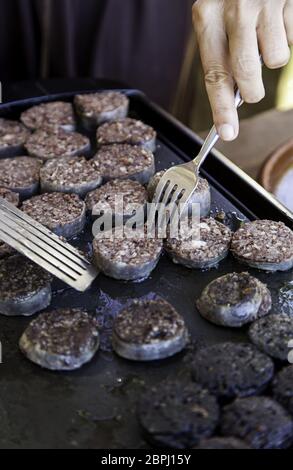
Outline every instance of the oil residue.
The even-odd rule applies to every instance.
[[[278,199],[286,206],[292,211],[293,211],[293,166],[291,166],[283,176],[280,180],[275,190],[275,194]]]

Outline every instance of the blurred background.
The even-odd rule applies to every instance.
[[[6,87],[15,81],[57,78],[94,77],[111,79],[145,91],[149,97],[170,111],[182,121],[197,131],[207,129],[211,123],[211,115],[205,91],[199,57],[192,27],[191,10],[193,0],[14,0],[0,0],[0,66],[4,101]],[[242,107],[241,117],[247,117],[275,107],[286,109],[293,107],[293,61],[283,72],[263,70],[267,94],[266,99],[257,105]]]

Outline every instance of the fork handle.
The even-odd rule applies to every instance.
[[[198,173],[200,167],[214,146],[218,140],[219,139],[219,135],[218,134],[215,126],[213,126],[204,142],[200,151],[198,155],[193,161],[193,162],[195,166],[195,171]],[[236,88],[235,93],[235,104],[236,108],[238,108],[243,104],[243,100],[241,96],[240,92],[238,88]]]

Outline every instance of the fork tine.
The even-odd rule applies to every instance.
[[[174,190],[176,187],[170,180],[170,183],[164,194],[162,201],[162,205],[163,203],[166,207],[169,202],[169,199],[171,204],[173,201],[173,194]],[[171,197],[171,201],[170,198],[170,196]],[[172,195],[172,198],[171,196]]]
[[[174,192],[172,196],[172,198],[171,202],[173,203],[177,203],[181,202],[181,194],[183,195],[186,190],[185,189],[181,187],[177,187],[177,188]]]
[[[159,204],[162,196],[166,190],[168,186],[168,182],[170,185],[170,180],[164,175],[160,180],[157,186],[153,200],[153,201],[155,204]]]
[[[176,205],[174,204],[179,204],[177,203],[181,202],[181,199],[179,198],[182,192],[184,193],[184,189],[181,187],[177,187],[177,188],[172,195],[172,199],[171,199],[170,203]]]
[[[180,199],[180,204],[184,204],[184,205],[188,203],[192,196],[194,192],[194,191],[195,190],[191,191],[184,190],[184,191],[181,198]]]

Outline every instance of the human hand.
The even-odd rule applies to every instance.
[[[234,87],[236,83],[245,102],[250,103],[255,103],[261,100],[265,95],[259,54],[261,54],[264,62],[267,67],[272,69],[282,67],[289,61],[290,55],[289,45],[293,45],[293,0],[197,0],[193,6],[193,21],[197,36],[205,78],[206,87],[212,109],[214,122],[220,136],[224,140],[232,140],[237,137],[239,130],[238,114],[234,102]]]

